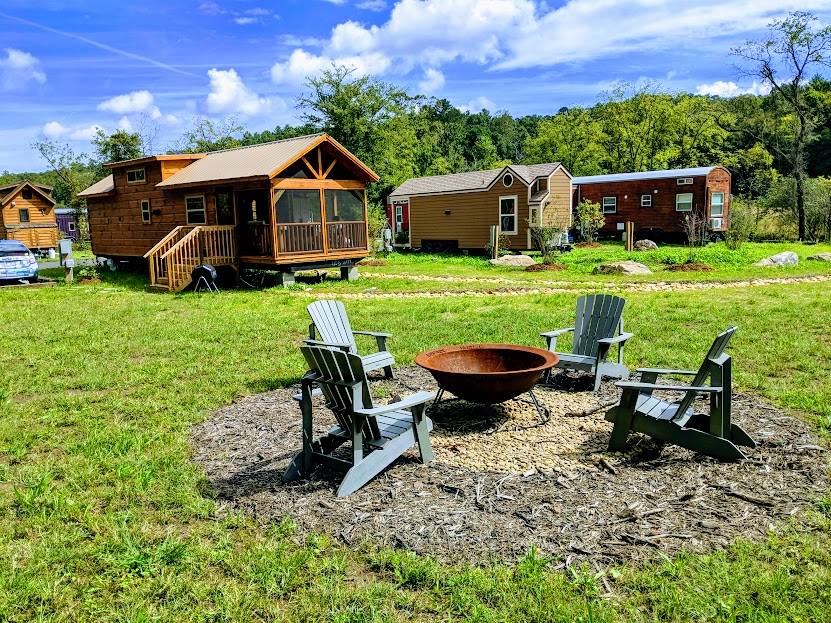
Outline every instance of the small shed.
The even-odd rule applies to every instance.
[[[42,251],[57,248],[58,229],[54,207],[55,202],[51,195],[52,187],[23,180],[18,183],[0,187],[0,239],[18,240],[31,249]]]

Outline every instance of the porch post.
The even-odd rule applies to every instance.
[[[364,212],[365,234],[365,238],[368,252],[371,249],[371,245],[375,242],[369,240],[368,208],[366,188],[364,186],[363,193]],[[394,207],[393,208],[393,216],[392,214],[393,221],[395,220]]]
[[[328,255],[329,251],[328,234],[326,219],[326,210],[324,190],[322,186],[319,190],[320,203],[323,249],[324,255]]]
[[[273,238],[272,249],[273,257],[276,261],[278,257],[278,236],[277,213],[274,197],[274,187],[272,181],[269,179],[269,195],[270,211],[272,223],[272,240]]]

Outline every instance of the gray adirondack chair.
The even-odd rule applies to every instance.
[[[755,447],[755,442],[744,430],[731,421],[732,363],[725,350],[737,328],[733,327],[717,335],[698,371],[647,368],[639,369],[641,382],[620,382],[616,385],[624,390],[620,403],[606,413],[606,419],[615,422],[608,449],[623,450],[630,430],[644,433],[662,441],[676,444],[691,450],[725,461],[734,461],[747,458],[738,446]],[[656,385],[657,377],[664,374],[693,376],[692,384]],[[697,395],[709,395],[709,412],[705,414],[694,414],[694,402]],[[655,389],[672,392],[683,392],[683,398],[677,402],[668,402],[652,395]]]
[[[357,355],[323,346],[303,346],[301,351],[310,369],[301,380],[301,392],[294,397],[300,402],[302,417],[302,449],[293,459],[283,476],[284,481],[292,481],[310,473],[316,464],[324,464],[337,469],[345,469],[346,473],[337,491],[338,498],[346,496],[363,486],[410,448],[417,444],[422,463],[428,463],[433,457],[429,436],[433,426],[432,421],[425,414],[425,407],[435,396],[433,392],[420,391],[392,404],[374,407],[361,357]],[[313,395],[324,395],[327,406],[335,416],[338,424],[317,440],[313,440]],[[333,452],[348,440],[352,445],[351,457],[347,459],[334,456]]]
[[[555,368],[580,370],[594,374],[594,391],[598,391],[603,376],[622,379],[628,377],[629,371],[623,363],[624,343],[634,335],[623,331],[623,311],[625,300],[616,296],[603,294],[581,296],[577,301],[575,326],[539,334],[546,339],[548,350],[557,354],[560,359]],[[569,332],[573,332],[572,353],[557,352],[557,338]],[[606,360],[613,345],[618,345],[618,356],[616,362]],[[545,382],[550,382],[551,370],[546,374]]]
[[[322,300],[314,302],[307,306],[307,310],[313,320],[309,327],[309,339],[304,341],[308,345],[316,345],[334,347],[361,357],[364,370],[368,372],[383,368],[386,378],[393,378],[392,367],[395,362],[394,357],[387,351],[386,341],[391,335],[386,333],[363,331],[354,331],[351,327],[343,302],[331,300]],[[378,352],[360,356],[354,335],[367,335],[375,338]],[[316,333],[321,336],[317,339]]]

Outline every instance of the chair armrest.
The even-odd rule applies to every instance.
[[[610,345],[622,343],[634,336],[634,333],[621,333],[620,335],[608,338],[603,338],[598,340],[598,343]]]
[[[695,376],[698,371],[682,370],[670,369],[650,368],[639,368],[635,371],[639,373],[664,374],[684,375]]]
[[[682,392],[693,391],[699,393],[719,393],[723,391],[723,388],[719,386],[696,386],[674,385],[664,385],[652,383],[645,383],[625,381],[614,384],[621,389],[654,390],[661,390]]]
[[[427,391],[420,391],[394,403],[369,409],[356,409],[355,413],[367,416],[374,416],[396,411],[403,410],[432,401],[435,397],[435,393]]]
[[[351,345],[347,344],[343,344],[329,343],[317,340],[305,339],[304,344],[311,346],[320,346],[332,348],[338,348],[348,353],[351,349]]]
[[[559,336],[569,332],[573,332],[575,330],[574,326],[569,328],[564,328],[542,333],[539,335],[542,337],[559,337]]]
[[[379,332],[363,331],[356,331],[352,331],[353,334],[370,336],[375,337],[381,337],[388,338],[392,335],[388,333]]]

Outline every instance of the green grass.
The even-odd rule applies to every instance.
[[[818,500],[811,531],[790,529],[761,543],[739,542],[711,556],[684,555],[662,562],[604,570],[616,597],[599,599],[600,584],[594,569],[553,570],[553,563],[532,553],[519,564],[452,568],[400,551],[348,550],[325,536],[299,537],[290,524],[260,525],[250,518],[218,511],[200,470],[189,461],[188,428],[239,396],[286,386],[304,371],[296,346],[305,333],[307,295],[294,291],[227,291],[217,295],[172,295],[145,293],[143,277],[105,275],[105,284],[0,291],[0,597],[1,621],[241,621],[264,620],[343,621],[453,620],[490,621],[820,621],[831,619],[831,502]],[[626,354],[629,365],[695,366],[715,333],[733,322],[741,326],[733,349],[738,387],[759,393],[779,405],[799,410],[825,431],[831,424],[831,312],[825,283],[674,293],[630,293],[626,326],[637,334]],[[390,345],[401,363],[408,364],[419,350],[451,342],[491,340],[539,344],[539,331],[570,324],[576,292],[545,296],[350,300],[348,306],[355,327],[394,332]],[[431,272],[437,264],[406,257],[413,275]],[[475,274],[475,258],[464,258],[453,268]]]

